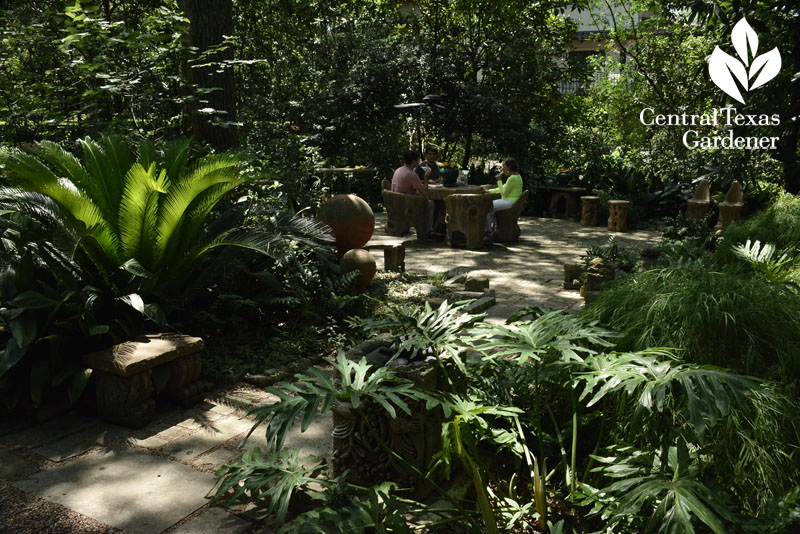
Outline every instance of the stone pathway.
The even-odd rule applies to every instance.
[[[0,422],[0,532],[121,532],[133,534],[183,533],[271,533],[271,529],[245,509],[226,510],[209,507],[206,496],[216,483],[213,473],[220,465],[237,460],[246,449],[265,445],[263,427],[255,432],[243,449],[238,445],[255,422],[245,414],[255,405],[277,401],[275,397],[253,387],[244,385],[206,397],[206,401],[193,409],[162,408],[154,421],[142,429],[132,430],[75,414],[58,417],[45,423],[24,427]],[[587,247],[605,243],[611,234],[602,227],[586,229],[571,221],[522,218],[522,240],[513,244],[498,244],[476,251],[447,247],[443,242],[417,242],[412,238],[400,239],[384,235],[385,214],[376,214],[376,234],[369,244],[381,269],[384,257],[377,247],[389,241],[403,241],[406,246],[406,270],[426,274],[471,272],[488,278],[498,301],[488,312],[488,321],[501,322],[521,307],[533,305],[576,310],[584,305],[577,292],[561,290],[564,263],[575,263]],[[329,457],[332,449],[331,418],[322,418],[301,435],[298,427],[288,434],[285,446],[301,449],[302,453]],[[617,235],[623,244],[643,248],[658,239],[657,233],[648,230]]]
[[[147,427],[136,430],[100,422],[93,418],[70,414],[32,427],[16,429],[0,426],[0,486],[9,485],[30,495],[63,506],[63,513],[76,513],[96,522],[94,532],[124,532],[129,534],[188,533],[270,533],[243,510],[226,511],[218,508],[209,508],[206,496],[215,484],[214,471],[223,464],[237,460],[245,450],[266,444],[262,425],[240,449],[240,442],[255,423],[245,414],[253,406],[277,401],[277,397],[244,385],[208,398],[203,404],[188,410],[166,406]],[[321,420],[303,434],[297,429],[287,435],[285,447],[299,448],[306,454],[329,457],[332,449],[331,421]],[[0,532],[36,532],[48,525],[27,524],[10,510],[0,513]]]
[[[481,250],[466,250],[463,246],[452,248],[442,241],[417,241],[413,233],[402,238],[387,236],[384,232],[386,213],[377,213],[375,234],[367,246],[373,252],[380,270],[383,266],[383,257],[380,246],[389,242],[401,242],[406,246],[405,261],[406,271],[429,274],[446,273],[452,275],[468,271],[475,275],[490,278],[490,288],[496,291],[497,304],[487,311],[487,321],[499,323],[524,306],[538,306],[576,311],[583,308],[583,301],[577,290],[564,290],[562,286],[564,279],[563,264],[577,262],[588,247],[606,244],[612,234],[623,245],[641,250],[660,240],[660,233],[652,230],[642,230],[623,233],[610,232],[604,227],[582,227],[579,223],[569,220],[524,217],[520,219],[521,239],[514,243],[495,243]]]

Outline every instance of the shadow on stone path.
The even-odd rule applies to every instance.
[[[28,428],[16,428],[0,425],[0,490],[22,490],[27,507],[56,504],[65,508],[49,507],[49,515],[73,514],[69,528],[60,527],[58,532],[122,532],[131,534],[188,533],[272,533],[270,528],[261,528],[247,509],[235,509],[233,513],[217,508],[209,508],[206,496],[215,484],[214,471],[223,464],[235,461],[248,449],[266,444],[262,425],[241,448],[240,444],[255,422],[245,414],[253,407],[278,398],[246,384],[208,396],[205,402],[192,409],[164,406],[152,422],[142,429],[128,429],[74,413]],[[302,435],[297,428],[288,434],[284,446],[302,450],[301,454],[329,457],[332,450],[332,420],[321,418]],[[0,514],[0,532],[49,532],[48,518],[37,517],[32,524],[26,524],[24,510],[7,510]],[[80,527],[88,520],[93,528]]]

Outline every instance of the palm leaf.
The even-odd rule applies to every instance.
[[[124,179],[127,171],[133,163],[132,158],[127,148],[122,145],[119,138],[113,137],[104,138],[105,149],[88,137],[80,141],[83,149],[83,160],[89,172],[100,188],[103,201],[99,203],[105,207],[103,212],[108,211],[109,215],[108,223],[116,229],[118,212],[116,208],[119,204],[124,186]]]
[[[185,177],[185,173],[189,156],[190,141],[186,138],[181,138],[171,143],[165,151],[163,165],[163,169],[167,172],[167,176],[174,182],[179,182]]]
[[[159,194],[165,194],[169,185],[164,171],[159,177],[155,176],[156,164],[152,162],[147,170],[138,163],[132,166],[128,172],[119,210],[119,228],[124,257],[138,259],[144,265],[154,269],[152,254],[155,249]]]
[[[187,247],[193,244],[186,241],[183,234],[188,218],[187,211],[199,195],[218,184],[240,183],[241,179],[234,175],[232,169],[240,162],[229,156],[214,156],[206,159],[188,176],[183,180],[172,184],[167,194],[162,201],[158,226],[158,242],[154,256],[158,262],[174,258],[179,255],[180,247]]]
[[[6,167],[9,175],[14,183],[28,190],[46,195],[52,198],[88,228],[106,224],[100,211],[90,198],[79,190],[70,182],[61,179],[47,166],[37,158],[19,151],[10,151],[2,160]]]

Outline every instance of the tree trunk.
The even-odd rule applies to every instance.
[[[796,194],[800,193],[800,167],[797,156],[798,137],[800,133],[800,122],[796,121],[789,123],[786,131],[779,144],[781,159],[783,164],[784,186],[789,193]],[[793,35],[793,51],[791,65],[793,74],[800,72],[800,23],[795,23]],[[786,117],[797,117],[800,113],[800,83],[792,83],[790,87],[790,105]]]
[[[188,63],[188,79],[199,93],[198,98],[190,110],[191,131],[196,141],[206,142],[218,150],[230,149],[238,145],[238,128],[232,124],[236,121],[236,98],[233,67],[219,63],[234,58],[233,47],[229,47]],[[180,6],[190,22],[190,35],[191,45],[201,57],[210,48],[220,45],[224,40],[224,36],[233,35],[233,23],[232,0],[180,0]],[[215,109],[217,113],[198,113],[199,109]],[[208,65],[202,67],[192,68],[194,65]]]

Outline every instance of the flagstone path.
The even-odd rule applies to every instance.
[[[246,415],[249,409],[263,403],[276,402],[277,398],[247,384],[209,395],[204,403],[190,410],[163,406],[155,420],[142,429],[133,430],[101,422],[95,418],[74,413],[39,424],[18,425],[0,422],[0,532],[17,533],[39,532],[161,534],[229,533],[244,534],[273,532],[261,519],[242,507],[230,509],[210,508],[206,496],[215,486],[214,471],[223,464],[237,460],[246,449],[265,445],[263,427],[256,431],[242,449],[239,444],[255,422]],[[405,238],[407,271],[431,274],[469,272],[489,278],[498,300],[488,313],[490,321],[502,321],[523,306],[534,305],[576,310],[583,306],[577,292],[561,290],[564,263],[576,262],[587,247],[605,243],[610,235],[604,228],[583,228],[575,222],[551,219],[521,219],[522,237],[519,242],[473,251],[448,247],[442,242],[420,242]],[[287,436],[286,446],[301,449],[304,454],[330,457],[332,446],[330,418],[322,418],[301,435],[297,428]],[[658,240],[655,231],[640,231],[617,235],[624,244],[641,248]],[[382,268],[381,243],[399,240],[382,233],[385,215],[377,214],[376,233],[369,245]]]

